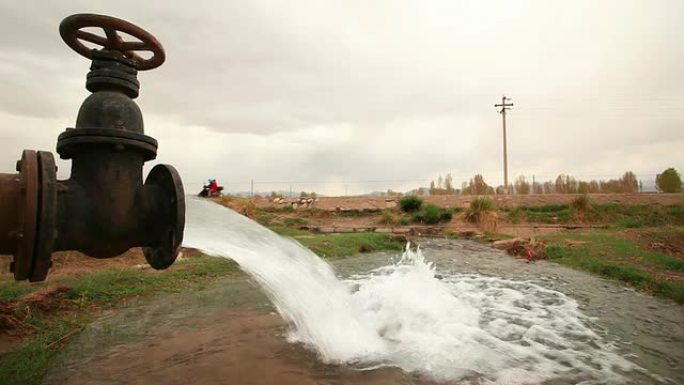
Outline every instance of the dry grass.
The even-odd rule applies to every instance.
[[[393,210],[389,209],[386,209],[382,211],[382,215],[379,223],[390,226],[395,226],[399,224],[400,223],[400,219],[399,218]]]
[[[230,208],[237,212],[246,216],[250,218],[255,219],[257,215],[257,207],[254,198],[248,198],[229,196],[221,196],[223,197],[216,198],[215,201],[222,205]]]
[[[476,224],[485,231],[495,231],[498,223],[498,215],[494,204],[491,199],[484,197],[478,197],[471,201],[469,207],[465,212],[464,217],[464,221]]]

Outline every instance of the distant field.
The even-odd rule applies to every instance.
[[[344,210],[380,210],[393,207],[400,198],[396,197],[370,196],[355,196],[353,197],[320,197],[313,203],[313,207],[323,210],[334,211],[339,209]],[[670,194],[645,193],[641,194],[591,194],[590,198],[593,203],[600,204],[610,203],[629,204],[648,204],[671,205],[684,203],[684,193]],[[531,206],[539,206],[559,204],[569,204],[578,194],[538,194],[533,195],[489,195],[488,197],[494,201],[498,207],[502,208],[520,205]],[[421,196],[428,203],[433,203],[442,207],[465,207],[477,196],[471,195],[439,195],[435,196]],[[255,205],[260,208],[271,207],[281,207],[284,203],[275,203],[269,198],[254,198]],[[299,198],[286,198],[284,202],[292,202]]]

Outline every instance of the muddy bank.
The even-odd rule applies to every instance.
[[[149,383],[182,384],[360,384],[429,384],[430,381],[390,368],[366,371],[321,364],[313,354],[299,345],[287,343],[284,337],[285,326],[257,287],[245,278],[222,281],[212,289],[190,294],[160,297],[122,310],[108,312],[67,349],[66,360],[54,367],[46,380],[46,384],[145,384]],[[542,286],[562,292],[576,299],[584,312],[595,318],[592,328],[615,343],[622,354],[649,371],[670,381],[633,373],[629,373],[631,384],[684,383],[684,331],[682,326],[684,308],[668,301],[643,295],[609,281],[543,261],[531,263],[509,257],[502,252],[473,242],[455,240],[421,239],[427,257],[434,261],[442,274],[453,272],[501,276],[517,280],[530,280]],[[378,253],[338,261],[337,268],[341,275],[364,271],[387,264],[394,256]]]
[[[142,303],[123,310],[109,312],[91,326],[67,348],[66,358],[53,368],[45,380],[45,384],[185,384],[274,384],[293,385],[322,383],[348,385],[363,383],[372,384],[430,384],[431,382],[393,368],[364,371],[321,363],[312,352],[297,344],[288,343],[285,337],[286,325],[257,287],[247,279],[223,281],[214,288],[199,293],[166,297],[152,303]]]

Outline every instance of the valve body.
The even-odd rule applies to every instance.
[[[96,258],[110,258],[121,254],[133,247],[142,247],[146,258],[152,267],[163,270],[174,262],[183,237],[185,210],[182,182],[176,170],[170,165],[158,164],[151,171],[143,184],[143,163],[156,158],[157,140],[145,135],[142,113],[133,99],[139,95],[139,84],[137,77],[139,62],[128,57],[128,52],[106,46],[101,50],[92,50],[87,56],[92,59],[91,69],[87,76],[86,88],[93,93],[81,104],[75,127],[66,129],[58,138],[57,151],[62,159],[72,159],[71,177],[67,180],[57,180],[55,162],[51,152],[24,150],[21,160],[17,162],[16,174],[0,174],[0,254],[13,254],[12,270],[16,280],[44,281],[51,264],[50,256],[53,251],[77,250]],[[139,32],[137,27],[118,19],[95,15],[73,15],[63,21],[60,30],[65,41],[72,36],[80,36],[68,28],[88,26],[94,21],[100,23],[109,38],[115,30]],[[142,40],[152,44],[154,53],[163,52],[157,40],[144,35]],[[124,46],[118,37],[109,45]]]

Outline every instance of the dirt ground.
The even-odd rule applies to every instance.
[[[128,267],[140,264],[146,264],[145,258],[140,248],[133,248],[120,256],[115,258],[103,259],[90,258],[78,252],[74,251],[56,252],[52,254],[52,259],[53,265],[49,272],[49,277],[52,278],[68,275],[76,275],[112,267]],[[0,255],[0,277],[10,277],[9,265],[13,257],[10,255]]]
[[[380,210],[395,207],[401,197],[365,196],[356,196],[352,197],[318,197],[313,204],[314,208],[330,211],[343,210]],[[590,194],[592,202],[598,204],[612,203],[631,204],[651,204],[670,205],[684,203],[684,193],[672,194],[644,193],[640,194]],[[490,196],[499,207],[512,207],[517,205],[538,206],[556,204],[569,204],[578,194],[534,194],[532,195],[494,195]],[[421,196],[428,203],[432,203],[442,207],[467,207],[472,199],[476,197],[472,195]],[[282,202],[276,204],[271,198],[256,198],[255,202],[258,208],[273,207],[281,207],[285,204],[292,202],[299,201],[299,198],[284,198]]]
[[[282,385],[331,384],[368,384],[387,385],[400,383],[407,384],[408,375],[397,369],[384,369],[369,371],[359,371],[320,363],[311,352],[298,345],[289,343],[283,338],[284,324],[279,315],[261,311],[231,310],[223,312],[216,323],[199,320],[194,326],[165,330],[153,339],[129,345],[118,345],[104,352],[84,366],[48,378],[45,384],[85,385],[90,384],[187,384],[189,379],[196,385],[231,384],[257,385],[276,384]]]

